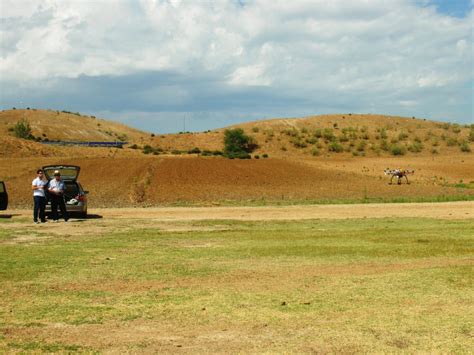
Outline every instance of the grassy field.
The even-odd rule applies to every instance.
[[[245,222],[225,221],[164,222],[152,228],[145,223],[123,220],[111,225],[99,219],[76,222],[70,233],[55,234],[49,225],[44,228],[33,228],[29,220],[0,220],[0,352],[44,351],[125,352],[211,352],[215,353],[240,352],[306,352],[439,352],[469,353],[473,351],[474,313],[472,302],[474,298],[474,220],[394,219],[369,219],[331,220]]]

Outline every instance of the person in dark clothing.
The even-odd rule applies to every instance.
[[[51,205],[51,209],[53,222],[58,222],[58,212],[57,210],[59,205],[60,211],[66,223],[69,219],[65,204],[64,197],[65,185],[61,178],[60,174],[57,169],[54,173],[54,178],[49,183],[49,188],[48,190],[50,194]]]

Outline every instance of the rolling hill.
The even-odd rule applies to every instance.
[[[241,128],[254,139],[258,146],[251,160],[230,160],[217,155],[223,150],[224,128],[206,132],[156,135],[134,129],[118,123],[81,115],[55,111],[27,110],[0,111],[0,180],[5,180],[10,192],[12,206],[28,206],[31,202],[29,185],[37,167],[52,164],[76,164],[82,167],[80,180],[90,192],[90,207],[178,204],[232,203],[236,201],[285,202],[308,200],[319,201],[339,201],[381,199],[474,199],[474,134],[473,127],[414,118],[351,114],[313,116],[304,118],[263,120],[245,123],[227,128]],[[68,146],[49,146],[36,141],[15,138],[11,129],[20,119],[27,119],[37,140],[54,140],[113,141],[125,138],[130,143],[123,148],[95,148]],[[383,169],[397,167],[415,169],[410,185],[388,185],[388,178],[383,175]]]
[[[150,135],[149,133],[138,130],[119,123],[90,116],[64,111],[43,110],[29,109],[17,109],[15,110],[6,110],[0,112],[0,135],[8,134],[16,123],[23,119],[28,121],[31,127],[33,135],[39,139],[43,140],[58,141],[56,140],[67,141],[126,141],[130,140],[135,142],[141,140]]]

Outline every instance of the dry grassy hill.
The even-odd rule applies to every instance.
[[[37,138],[43,140],[58,141],[56,140],[68,141],[139,141],[150,135],[150,134],[116,122],[97,118],[94,116],[89,116],[63,111],[27,109],[18,109],[16,110],[6,110],[0,112],[0,136],[6,135],[10,133],[16,123],[23,119],[28,121],[32,129],[32,134]]]
[[[90,207],[170,204],[177,203],[220,203],[226,200],[325,200],[417,198],[449,198],[453,196],[472,199],[474,195],[474,127],[419,119],[371,115],[328,115],[303,118],[265,120],[241,124],[229,128],[241,128],[259,144],[251,160],[232,160],[213,155],[217,151],[222,151],[225,128],[206,132],[158,135],[154,136],[113,122],[56,111],[11,110],[0,112],[0,180],[5,180],[10,192],[12,206],[28,206],[31,202],[30,184],[36,168],[51,164],[76,164],[82,167],[80,180],[90,192]],[[29,140],[12,137],[11,127],[21,119],[28,119],[35,136],[55,140],[114,141],[125,134],[130,144],[122,149],[50,146]],[[383,169],[399,167],[415,169],[410,185],[388,185],[388,178],[383,175]],[[61,122],[61,129],[53,129],[51,122],[57,119]],[[202,154],[188,152],[197,147]]]
[[[9,110],[0,112],[0,138],[9,137],[4,144],[4,149],[0,149],[0,155],[14,154],[8,146],[19,147],[19,154],[38,151],[38,155],[58,154],[57,150],[51,150],[44,146],[14,140],[12,129],[16,123],[23,119],[28,121],[32,129],[32,133],[37,140],[86,141],[128,141],[130,146],[141,150],[147,145],[152,148],[148,152],[179,154],[187,153],[196,147],[201,151],[223,151],[224,130],[230,128],[242,128],[246,134],[253,137],[258,146],[254,154],[259,155],[266,154],[279,157],[297,156],[302,157],[326,155],[357,156],[401,156],[406,155],[427,156],[460,152],[468,153],[474,149],[474,126],[436,122],[423,119],[375,115],[344,114],[312,116],[303,118],[262,120],[205,132],[156,135],[134,129],[122,124],[89,116],[58,111],[30,109],[32,110]],[[80,154],[77,148],[74,154]]]
[[[421,119],[376,115],[342,114],[340,115],[325,115],[302,118],[264,120],[236,125],[228,128],[243,128],[246,134],[251,135],[259,146],[255,153],[261,155],[266,153],[272,156],[284,157],[293,156],[347,155],[352,156],[378,156],[427,155],[450,154],[458,152],[471,152],[474,148],[474,126],[443,123]],[[202,150],[217,150],[222,149],[224,128],[203,133],[191,133],[156,136],[153,141],[153,146],[165,151],[180,150],[185,152],[196,147]]]

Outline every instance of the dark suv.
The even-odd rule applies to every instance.
[[[64,197],[67,211],[71,214],[76,214],[82,217],[87,217],[87,197],[88,191],[85,191],[81,185],[77,180],[80,170],[80,166],[66,165],[51,165],[49,166],[44,166],[43,170],[46,177],[49,181],[54,178],[54,172],[58,170],[65,185]],[[46,211],[47,215],[51,213],[51,204],[48,192],[46,195],[47,199]]]
[[[8,206],[8,195],[6,189],[5,183],[2,181],[0,181],[0,210],[6,210]]]

